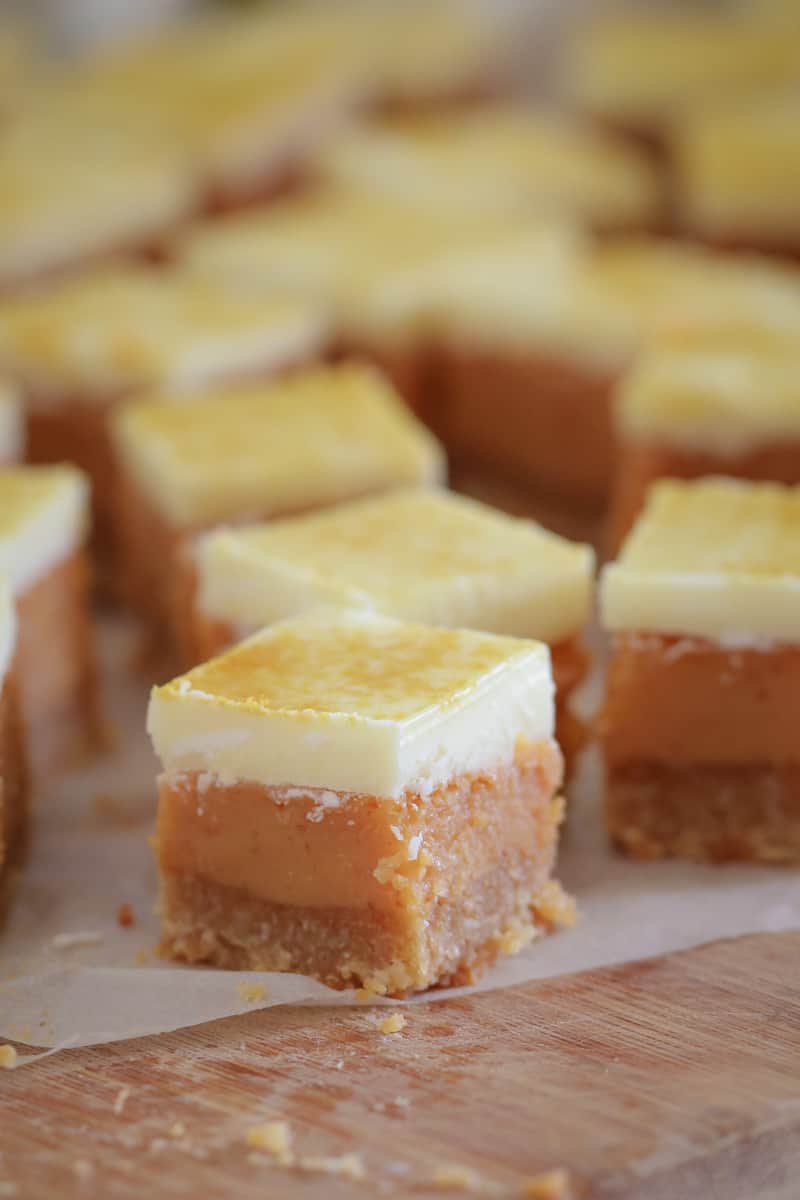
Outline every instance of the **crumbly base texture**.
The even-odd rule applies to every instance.
[[[646,443],[635,443],[622,440],[619,447],[619,461],[606,523],[604,547],[610,556],[614,556],[634,524],[644,504],[649,487],[658,479],[667,478],[689,480],[721,475],[759,482],[775,482],[793,485],[800,483],[800,443],[788,441],[763,445],[734,456],[721,456],[712,452]]]
[[[528,487],[544,494],[554,495],[579,507],[604,503],[610,489],[615,460],[610,404],[617,375],[612,371],[533,353],[523,355],[516,351],[482,351],[455,344],[438,348],[435,367],[442,397],[439,433],[455,460],[514,476]]]
[[[423,799],[408,794],[397,801],[355,796],[317,819],[313,797],[296,796],[270,813],[263,806],[277,804],[260,786],[260,809],[270,828],[242,830],[245,840],[271,846],[283,866],[303,854],[299,874],[314,878],[315,900],[270,897],[214,878],[214,847],[202,837],[193,849],[187,820],[174,805],[202,805],[204,823],[216,815],[227,823],[236,818],[237,795],[216,796],[213,786],[191,797],[196,781],[182,783],[183,796],[162,780],[158,849],[161,877],[162,951],[167,957],[228,968],[295,972],[310,975],[333,987],[361,987],[372,993],[400,995],[436,986],[473,981],[500,953],[518,951],[539,931],[572,920],[572,907],[550,876],[564,804],[556,794],[561,771],[560,755],[552,742],[522,751],[513,765],[491,775],[461,777]],[[297,887],[290,870],[280,885],[265,865],[265,888]],[[318,882],[331,869],[345,879],[349,896],[342,895],[342,884]],[[252,786],[246,784],[239,799],[252,811]],[[412,831],[422,835],[412,856],[407,850]]]
[[[774,863],[800,863],[800,766],[777,767],[764,764],[729,767],[703,764],[671,770],[659,764],[633,764],[612,770],[607,777],[606,818],[609,834],[617,847],[632,858],[646,860],[676,857],[717,863],[735,861]]]
[[[79,549],[32,585],[18,600],[18,636],[14,665],[26,743],[31,764],[37,773],[70,765],[103,741],[103,731],[98,709],[97,686],[89,604],[90,572],[85,551]]]

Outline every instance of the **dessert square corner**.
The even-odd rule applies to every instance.
[[[438,984],[469,980],[499,953],[519,948],[541,928],[570,921],[571,908],[551,876],[563,806],[558,794],[563,762],[553,735],[553,685],[548,650],[544,645],[459,630],[430,629],[362,613],[319,613],[275,624],[233,650],[153,692],[149,717],[150,734],[161,762],[158,839],[164,953],[174,958],[242,969],[298,971],[337,987],[355,985],[373,992],[401,994]]]
[[[800,826],[796,817],[800,780],[800,759],[792,714],[800,681],[800,552],[800,489],[773,484],[751,484],[729,479],[708,479],[693,483],[664,482],[651,489],[646,507],[616,562],[606,569],[601,592],[604,625],[614,636],[599,727],[606,782],[606,823],[614,843],[638,859],[677,855],[699,860],[785,862],[800,860]]]

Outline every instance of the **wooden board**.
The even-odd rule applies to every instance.
[[[738,939],[643,963],[413,1008],[403,1033],[381,1036],[373,1009],[268,1010],[174,1034],[58,1055],[15,1073],[0,1073],[0,1182],[1,1194],[28,1198],[121,1197],[286,1200],[441,1196],[429,1181],[437,1165],[456,1162],[480,1172],[485,1195],[518,1196],[523,1178],[552,1167],[568,1167],[578,1196],[601,1200],[795,1200],[800,1194],[800,933]],[[251,1125],[272,1117],[290,1121],[299,1155],[362,1154],[367,1173],[363,1183],[249,1163],[245,1132]],[[186,1129],[182,1136],[169,1135],[176,1121]]]

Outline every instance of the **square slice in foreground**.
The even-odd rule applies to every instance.
[[[796,729],[796,699],[800,685],[800,488],[727,479],[708,479],[694,482],[663,481],[655,486],[617,561],[605,569],[601,593],[603,624],[614,636],[600,727],[606,774],[606,818],[611,838],[630,856],[647,859],[676,855],[701,860],[800,861],[800,749]]]
[[[359,986],[375,993],[395,995],[472,979],[500,953],[519,949],[541,929],[571,921],[571,906],[552,877],[560,821],[562,758],[553,736],[553,682],[548,649],[542,643],[409,624],[363,612],[320,612],[277,623],[237,647],[153,692],[147,725],[164,770],[160,777],[157,852],[160,871],[163,952],[176,959],[232,968],[302,972],[335,987]]]

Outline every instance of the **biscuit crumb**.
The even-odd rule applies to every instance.
[[[337,1157],[307,1157],[299,1160],[297,1164],[300,1169],[307,1172],[341,1176],[355,1182],[361,1181],[367,1176],[360,1154],[351,1152]]]
[[[471,1168],[457,1164],[442,1164],[433,1171],[432,1182],[435,1187],[444,1190],[463,1191],[467,1192],[476,1190],[480,1185],[481,1180],[479,1174]]]
[[[94,1175],[94,1168],[91,1162],[84,1160],[76,1160],[73,1164],[73,1168],[78,1179],[82,1182],[88,1181]]]
[[[497,945],[502,954],[513,955],[518,953],[533,940],[540,932],[532,923],[517,922],[505,930],[497,939]]]
[[[66,950],[79,947],[99,944],[104,941],[104,935],[97,931],[81,931],[72,933],[67,932],[55,935],[51,940],[50,944],[53,949],[60,950]]]
[[[149,960],[150,956],[148,951],[143,948],[136,952],[136,960],[137,964],[142,965],[146,964]]]
[[[17,1066],[18,1056],[16,1049],[12,1046],[8,1044],[0,1045],[0,1069],[12,1070]]]
[[[133,1089],[129,1086],[124,1086],[117,1094],[113,1106],[113,1110],[116,1115],[121,1115]]]
[[[246,1138],[247,1144],[253,1149],[267,1151],[281,1166],[290,1166],[293,1162],[291,1129],[287,1121],[273,1120],[252,1127],[247,1131]]]
[[[380,1033],[388,1035],[401,1032],[405,1027],[407,1023],[406,1017],[399,1013],[394,1013],[378,1022],[377,1028]]]
[[[570,1174],[565,1168],[556,1168],[525,1180],[522,1186],[521,1195],[529,1200],[570,1200],[571,1193]]]
[[[250,984],[243,982],[238,984],[236,989],[242,1001],[248,1003],[256,1003],[266,997],[267,993],[267,989],[265,985],[261,984]]]
[[[185,1134],[185,1128],[182,1122],[176,1121],[170,1126],[169,1133],[170,1137],[177,1139],[182,1138]]]
[[[133,910],[129,903],[124,903],[119,906],[117,913],[117,922],[120,927],[125,928],[129,928],[135,925],[136,918]]]
[[[549,880],[536,895],[531,906],[535,919],[549,931],[562,927],[570,927],[576,923],[577,917],[577,907],[573,898],[565,892],[558,880]]]

